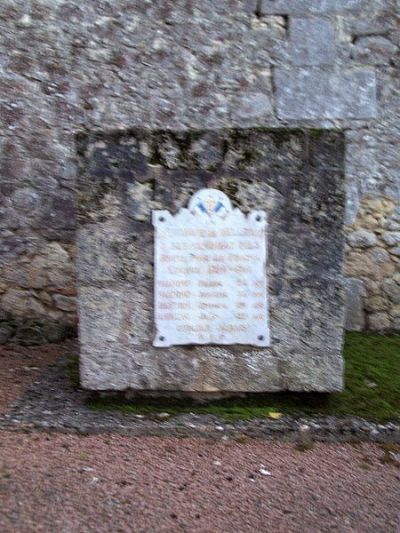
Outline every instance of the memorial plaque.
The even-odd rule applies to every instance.
[[[161,347],[190,344],[240,344],[264,347],[269,346],[268,304],[266,262],[266,215],[264,211],[255,211],[245,214],[238,208],[233,209],[228,196],[216,189],[203,189],[193,194],[188,206],[174,215],[165,210],[153,210],[153,223],[155,230],[154,316],[155,326],[154,346]]]
[[[342,336],[344,315],[343,266],[345,188],[343,132],[292,130],[243,129],[190,132],[141,130],[90,134],[79,141],[78,206],[78,282],[81,385],[88,390],[147,391],[212,395],[222,392],[310,391],[331,392],[343,390]]]

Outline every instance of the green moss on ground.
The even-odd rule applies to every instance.
[[[168,400],[148,398],[141,398],[127,401],[121,398],[98,398],[89,400],[90,407],[97,410],[115,410],[132,413],[150,415],[167,412],[171,415],[187,412],[216,415],[228,421],[267,417],[272,413],[282,413],[288,415],[317,415],[356,416],[377,421],[398,420],[400,416],[400,335],[385,336],[369,333],[347,333],[344,352],[346,366],[345,375],[346,390],[342,393],[329,394],[307,393],[280,393],[254,394],[244,398],[232,398],[201,404],[188,400]]]
[[[74,388],[76,389],[80,388],[79,362],[79,357],[71,355],[67,357],[65,361],[63,362],[65,373],[67,377],[71,383]]]

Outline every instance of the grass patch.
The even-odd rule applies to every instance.
[[[65,373],[72,385],[76,389],[80,387],[79,362],[79,356],[75,355],[71,355],[66,358],[64,369],[65,369]]]
[[[142,398],[127,400],[120,398],[93,398],[88,401],[91,408],[98,410],[116,410],[131,413],[151,415],[167,411],[170,415],[188,412],[216,415],[228,421],[267,417],[272,412],[279,412],[289,415],[316,415],[357,416],[376,421],[398,420],[400,416],[400,335],[383,336],[371,333],[353,333],[347,333],[344,352],[346,366],[345,375],[346,390],[342,393],[327,394],[315,393],[280,393],[254,394],[244,398],[233,398],[215,401],[205,404],[200,404],[190,400],[181,400]],[[68,372],[76,379],[77,373],[67,366]]]

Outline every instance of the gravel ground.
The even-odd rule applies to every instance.
[[[288,441],[310,440],[317,441],[349,441],[360,440],[378,442],[400,442],[400,424],[391,422],[384,424],[377,424],[354,417],[330,417],[297,418],[286,416],[279,420],[272,420],[267,418],[239,421],[229,424],[215,416],[209,415],[182,414],[171,418],[166,413],[147,417],[115,411],[95,411],[87,405],[88,392],[74,388],[66,374],[65,366],[69,356],[76,354],[79,348],[72,342],[58,346],[42,347],[43,353],[48,353],[48,358],[55,361],[39,375],[30,376],[34,380],[17,400],[13,401],[6,413],[0,414],[0,429],[15,429],[24,430],[39,429],[48,431],[88,434],[109,433],[136,436],[174,436],[185,437],[196,436],[232,439],[244,434],[252,437],[264,439],[284,439]],[[0,380],[0,391],[9,387],[8,380]],[[13,375],[22,381],[21,366]],[[31,354],[32,360],[42,352],[38,349]],[[10,392],[13,399],[18,394]],[[22,358],[28,354],[23,350]]]
[[[77,344],[73,341],[69,341],[62,344],[52,344],[34,347],[10,346],[0,346],[0,413],[5,412],[11,403],[17,399],[27,387],[30,384],[38,378],[43,370],[59,358],[70,352],[72,347]]]
[[[69,533],[100,532],[244,532],[377,532],[400,533],[400,446],[393,444],[381,445],[371,442],[353,444],[333,443],[313,443],[314,440],[341,440],[363,435],[370,440],[396,441],[400,431],[397,425],[375,426],[360,420],[309,420],[307,427],[304,420],[254,421],[224,425],[214,417],[186,415],[169,420],[143,419],[119,413],[93,412],[85,406],[86,393],[74,389],[65,377],[64,356],[75,352],[75,344],[0,350],[0,409],[8,412],[0,416],[0,533],[56,532]],[[293,435],[295,443],[277,442],[276,437],[287,438]],[[203,437],[177,438],[173,435],[194,435]],[[78,435],[95,432],[103,433],[98,435]],[[164,437],[146,436],[160,433]],[[43,374],[42,369],[54,362]]]
[[[381,464],[382,450],[375,444],[350,445],[318,444],[311,451],[299,452],[293,445],[252,441],[242,443],[204,440],[148,437],[46,435],[42,433],[27,435],[19,433],[1,432],[0,496],[0,528],[2,532],[96,532],[139,531],[238,532],[268,531],[279,532],[400,532],[400,469],[393,464]]]

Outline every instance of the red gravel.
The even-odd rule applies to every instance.
[[[62,344],[52,344],[34,347],[10,346],[0,346],[0,413],[5,412],[12,402],[20,396],[29,384],[37,378],[42,370],[52,363],[59,357],[68,353],[74,353],[75,341],[69,341]]]
[[[240,442],[221,441],[217,443],[198,439],[138,438],[115,436],[84,436],[29,434],[2,432],[0,436],[0,528],[1,532],[115,532],[119,531],[168,532],[177,531],[200,532],[331,532],[400,532],[400,469],[394,465],[381,463],[383,452],[377,445],[366,444],[355,447],[348,445],[316,445],[311,451],[299,452],[292,445],[254,441]],[[270,471],[272,476],[260,475],[260,468]]]

